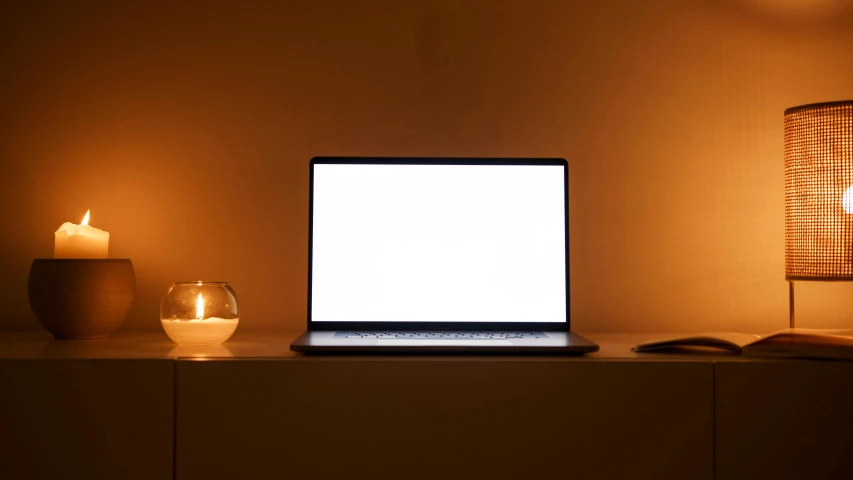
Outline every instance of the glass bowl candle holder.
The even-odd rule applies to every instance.
[[[172,340],[181,345],[218,345],[229,339],[236,329],[239,322],[237,298],[235,292],[227,282],[200,282],[178,282],[171,284],[161,303],[160,312],[161,323],[166,333]]]

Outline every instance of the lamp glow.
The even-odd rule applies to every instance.
[[[87,211],[81,223],[81,225],[85,226],[89,224],[88,223],[90,218],[90,210],[87,210]]]
[[[853,220],[848,215],[853,213],[853,117],[853,100],[848,100],[798,106],[787,109],[784,116],[785,214],[785,276],[789,284],[789,326],[794,329],[794,281],[853,281]]]
[[[847,214],[853,214],[853,111],[853,101],[839,101],[793,107],[786,110],[784,119],[785,135],[785,241],[786,253],[785,272],[787,280],[833,281],[842,280],[853,281],[853,227]]]
[[[853,186],[847,188],[843,195],[842,203],[845,213],[849,214],[853,214]]]

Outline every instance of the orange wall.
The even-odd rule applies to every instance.
[[[0,329],[39,329],[26,304],[26,276],[32,258],[52,255],[53,230],[92,209],[92,225],[111,232],[111,256],[132,258],[137,271],[137,301],[124,329],[159,329],[158,301],[170,282],[186,278],[232,281],[241,301],[241,329],[299,328],[305,323],[308,161],[314,155],[560,156],[571,161],[572,318],[579,331],[770,330],[787,326],[787,293],[783,265],[782,110],[792,105],[853,97],[853,14],[847,1],[740,0],[576,1],[302,1],[298,2],[198,2],[176,6],[169,2],[57,2],[52,8],[11,1],[0,7],[0,146],[3,218],[0,230],[2,309]],[[797,299],[800,326],[853,326],[853,284],[804,284]]]

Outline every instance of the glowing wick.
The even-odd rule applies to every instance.
[[[200,320],[204,318],[204,301],[202,295],[203,294],[199,294],[197,299],[196,306],[196,317]]]

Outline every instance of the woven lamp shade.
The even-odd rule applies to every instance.
[[[784,118],[785,196],[785,244],[787,280],[853,280],[853,102],[853,101],[853,100],[799,106],[787,109]]]

